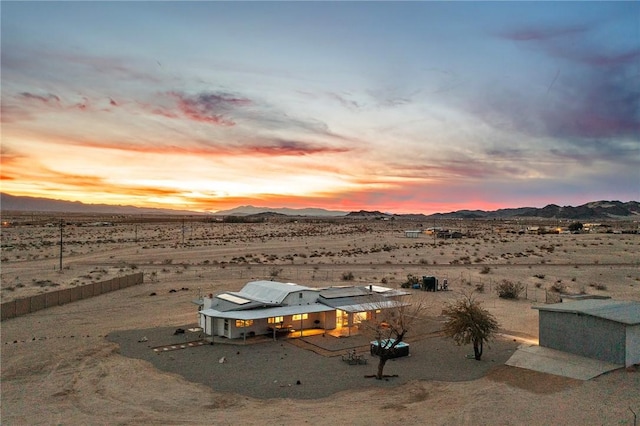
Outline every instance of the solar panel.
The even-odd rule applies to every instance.
[[[383,293],[391,290],[390,288],[374,285],[371,286],[373,292],[379,293]]]
[[[217,295],[218,298],[224,300],[240,305],[242,305],[250,302],[251,301],[237,296],[226,293],[222,293],[224,294]]]

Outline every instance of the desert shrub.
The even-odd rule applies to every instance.
[[[492,269],[488,266],[483,266],[481,270],[480,269],[480,274],[488,274],[491,270]]]
[[[496,289],[497,293],[500,298],[511,299],[518,299],[520,295],[524,289],[524,285],[519,282],[515,282],[505,279],[504,279],[497,285]]]
[[[269,276],[273,279],[279,276],[280,274],[283,270],[284,269],[280,268],[273,266],[275,267],[270,268],[269,272]]]
[[[561,281],[557,281],[550,287],[550,291],[552,291],[558,293],[564,293],[566,290],[566,286]]]
[[[534,274],[534,277],[541,279],[544,279],[545,277],[545,275],[543,274]]]
[[[485,284],[483,283],[479,283],[475,285],[475,289],[480,293],[484,293],[485,288]]]
[[[535,285],[536,288],[541,288],[542,284],[543,283],[537,282]]]
[[[351,272],[344,272],[341,277],[343,281],[350,281],[354,280],[354,274]]]
[[[407,275],[407,280],[403,283],[401,285],[402,288],[411,288],[414,284],[418,284],[419,282],[419,277],[410,274]]]

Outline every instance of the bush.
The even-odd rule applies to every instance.
[[[411,274],[408,274],[407,277],[407,281],[401,284],[401,287],[404,288],[412,288],[414,284],[418,284],[419,283],[419,279],[418,277]]]
[[[557,293],[564,293],[566,290],[566,286],[560,281],[556,281],[550,288],[550,290]]]
[[[482,266],[484,267],[480,270],[480,274],[488,274],[491,270],[492,269],[488,266]]]
[[[497,285],[496,289],[497,293],[500,298],[511,299],[518,299],[524,288],[523,284],[519,282],[515,282],[504,279],[501,283]]]
[[[354,280],[354,274],[351,272],[346,272],[342,274],[342,280],[345,281],[350,281]]]
[[[275,266],[272,266],[269,271],[269,276],[272,278],[270,279],[274,279],[279,276],[283,269]]]

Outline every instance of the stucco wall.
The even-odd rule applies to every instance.
[[[626,343],[625,328],[623,324],[587,315],[561,312],[539,311],[539,345],[583,356],[618,364],[624,364],[626,352],[625,347]]]
[[[640,364],[640,324],[632,326],[626,326],[626,361],[625,366],[629,367],[635,364]]]

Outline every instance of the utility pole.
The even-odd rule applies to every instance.
[[[437,235],[436,224],[436,220],[434,216],[433,236],[434,234],[434,247],[438,246],[437,245],[436,243]]]
[[[60,219],[60,243],[59,262],[59,270],[62,271],[63,261],[63,233],[64,219]]]

